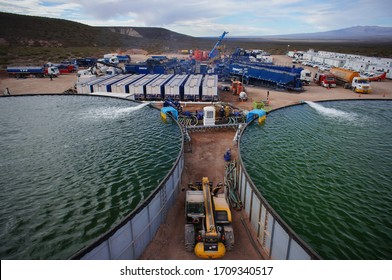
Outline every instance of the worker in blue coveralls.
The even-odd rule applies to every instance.
[[[229,161],[231,161],[231,151],[229,147],[226,151],[226,153],[224,155],[224,160],[228,162]]]

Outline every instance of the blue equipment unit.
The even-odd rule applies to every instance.
[[[175,108],[171,107],[165,107],[161,108],[161,116],[162,120],[167,121],[167,115],[172,115],[175,120],[178,120],[178,112]]]
[[[266,111],[261,109],[252,109],[246,116],[246,122],[248,123],[252,121],[257,118],[258,118],[258,123],[261,124],[265,121],[266,117]]]
[[[257,66],[250,64],[234,63],[228,64],[228,71],[230,75],[234,75],[239,77],[249,83],[253,84],[261,84],[289,90],[299,91],[303,91],[302,82],[298,75],[295,71],[291,70],[290,72],[286,71],[287,69],[272,65],[266,66]]]
[[[117,55],[117,57],[120,63],[130,63],[131,61],[131,59],[129,55]]]
[[[150,70],[147,64],[148,63],[141,63],[139,64],[125,64],[124,68],[126,73],[135,74],[150,74]]]

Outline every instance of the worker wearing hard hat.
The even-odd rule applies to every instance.
[[[239,100],[242,101],[247,101],[248,98],[246,93],[247,92],[243,91],[241,92],[240,92],[239,96]]]

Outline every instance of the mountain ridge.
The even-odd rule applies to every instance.
[[[0,69],[9,64],[18,64],[45,63],[49,61],[59,61],[77,57],[99,57],[108,52],[118,52],[122,53],[140,51],[153,54],[176,53],[181,50],[193,50],[198,49],[207,51],[211,50],[218,40],[218,36],[204,37],[194,37],[158,27],[107,26],[103,27],[91,26],[72,21],[61,19],[22,15],[0,12]],[[229,54],[239,47],[246,49],[262,49],[272,54],[286,54],[288,44],[294,49],[303,50],[312,49],[346,53],[351,53],[370,56],[392,57],[392,39],[389,35],[389,27],[379,37],[384,39],[379,40],[369,36],[358,43],[358,39],[345,40],[319,39],[314,35],[313,39],[306,40],[304,36],[300,34],[296,36],[285,37],[284,35],[235,37],[230,34],[224,38],[221,47],[224,53]],[[364,31],[373,35],[378,27],[361,27]]]
[[[139,47],[142,45],[154,44],[154,41],[160,41],[170,45],[177,43],[179,48],[192,44],[211,42],[211,40],[217,40],[218,36],[202,37],[196,37],[179,33],[160,27],[107,26],[102,27],[92,26],[68,20],[52,18],[22,15],[9,13],[0,12],[0,45],[51,46],[115,46],[120,47],[124,45],[135,47]],[[392,27],[370,26],[359,26],[351,27],[321,32],[274,35],[246,36],[227,36],[225,40],[236,40],[241,39],[254,41],[265,40],[311,40],[320,41],[324,40],[345,41],[365,41],[369,40],[382,41],[392,41]],[[200,42],[200,40],[206,40],[206,42]]]
[[[282,35],[274,35],[260,36],[260,38],[267,39],[280,39],[303,40],[328,40],[351,41],[365,41],[371,39],[379,41],[392,41],[392,27],[370,26],[355,26],[351,27],[333,30],[321,32],[307,33],[286,34]]]

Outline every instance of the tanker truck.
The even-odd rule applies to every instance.
[[[338,83],[342,84],[344,88],[348,89],[352,89],[354,92],[359,93],[370,93],[372,92],[372,88],[371,88],[369,79],[365,77],[361,77],[359,73],[360,72],[357,72],[341,68],[332,68],[330,71],[331,74],[335,76],[337,83]]]
[[[48,77],[51,73],[52,77],[56,77],[60,74],[59,69],[55,66],[43,67],[45,66],[16,66],[14,67],[10,66],[12,67],[7,67],[6,71],[10,77],[22,78],[33,77],[41,77],[39,78]]]

